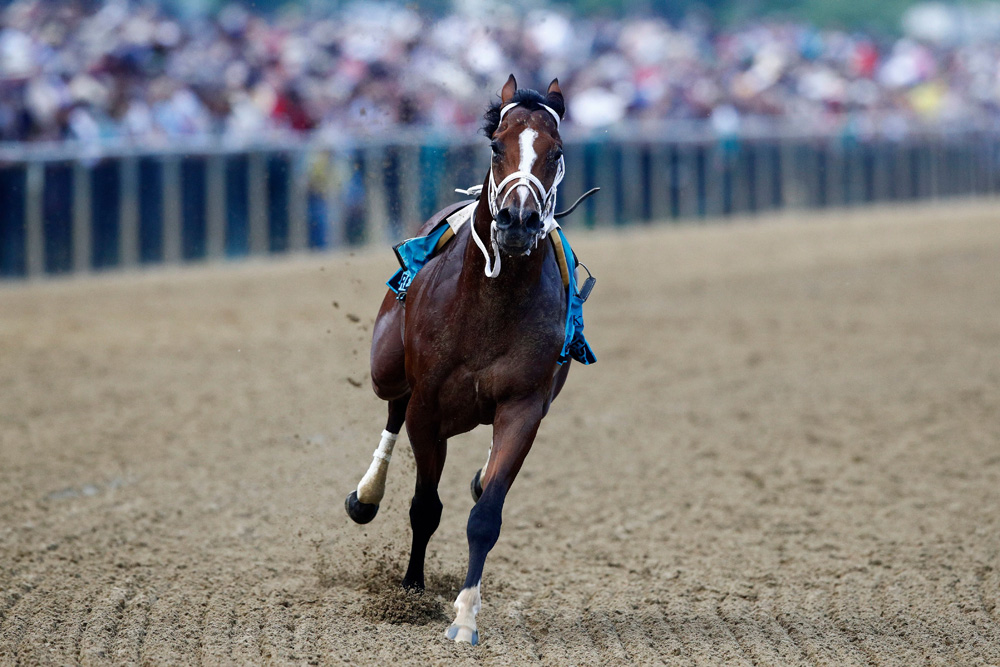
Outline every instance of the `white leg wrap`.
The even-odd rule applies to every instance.
[[[466,642],[474,645],[478,643],[478,632],[476,624],[476,617],[481,608],[481,582],[474,587],[463,589],[459,594],[454,604],[457,613],[454,621],[446,633],[447,637],[457,642]]]
[[[393,448],[399,435],[384,430],[379,445],[373,454],[373,460],[368,470],[359,483],[357,489],[357,496],[359,501],[366,504],[378,504],[384,495],[387,472]]]

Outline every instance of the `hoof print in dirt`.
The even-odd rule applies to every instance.
[[[356,491],[352,491],[347,497],[345,501],[345,508],[350,518],[355,522],[359,524],[366,524],[373,520],[378,511],[379,505],[363,503],[358,499]]]

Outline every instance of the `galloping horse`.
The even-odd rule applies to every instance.
[[[571,357],[588,364],[595,359],[582,334],[582,299],[576,287],[574,257],[555,221],[556,190],[565,170],[559,128],[566,107],[556,79],[544,95],[532,90],[519,90],[512,74],[502,89],[499,102],[487,110],[485,132],[491,138],[492,160],[477,201],[456,204],[435,215],[420,229],[420,236],[396,249],[404,268],[385,297],[375,323],[370,361],[374,392],[389,404],[387,424],[369,470],[345,504],[350,517],[361,524],[373,519],[383,495],[388,462],[398,433],[405,422],[416,465],[416,486],[410,509],[412,548],[403,586],[423,591],[426,547],[441,518],[442,507],[437,490],[446,456],[448,438],[492,423],[493,440],[486,463],[471,481],[475,503],[468,520],[469,563],[465,583],[454,604],[458,614],[445,635],[458,642],[478,643],[476,616],[481,607],[480,587],[486,556],[499,538],[504,500],[533,442],[541,421],[566,381]],[[423,252],[406,251],[410,242]]]

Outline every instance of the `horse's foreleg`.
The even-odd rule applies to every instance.
[[[409,398],[408,394],[400,398],[389,401],[388,416],[385,430],[381,433],[381,439],[377,448],[373,454],[373,459],[367,471],[354,491],[346,498],[345,507],[350,518],[360,524],[366,524],[375,517],[384,494],[388,468],[394,446],[404,421]]]
[[[494,439],[487,465],[482,472],[482,494],[470,513],[467,529],[469,548],[469,562],[466,580],[454,604],[456,611],[455,620],[445,633],[447,637],[458,642],[478,643],[477,615],[481,607],[481,583],[486,557],[497,541],[500,533],[502,509],[507,494],[532,444],[544,412],[544,400],[525,400],[498,407],[494,427]]]
[[[424,587],[424,567],[427,544],[439,525],[443,507],[437,492],[438,484],[442,473],[447,451],[447,441],[438,437],[436,425],[425,423],[418,417],[411,416],[408,425],[408,433],[416,465],[416,481],[414,494],[409,512],[412,532],[411,551],[407,570],[402,584],[405,588],[422,591]]]

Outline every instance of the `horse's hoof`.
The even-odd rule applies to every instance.
[[[453,623],[445,633],[447,638],[458,643],[466,642],[473,646],[478,645],[478,630],[466,626]]]
[[[483,491],[481,484],[481,477],[482,469],[479,469],[472,480],[470,487],[473,499],[476,503],[481,498]]]
[[[410,592],[417,593],[423,593],[425,590],[425,586],[423,581],[411,580],[405,577],[401,584],[404,589]]]
[[[359,501],[356,491],[352,491],[347,497],[345,501],[345,508],[350,518],[355,522],[359,524],[366,524],[373,520],[377,513],[379,508],[379,504],[369,504]]]

